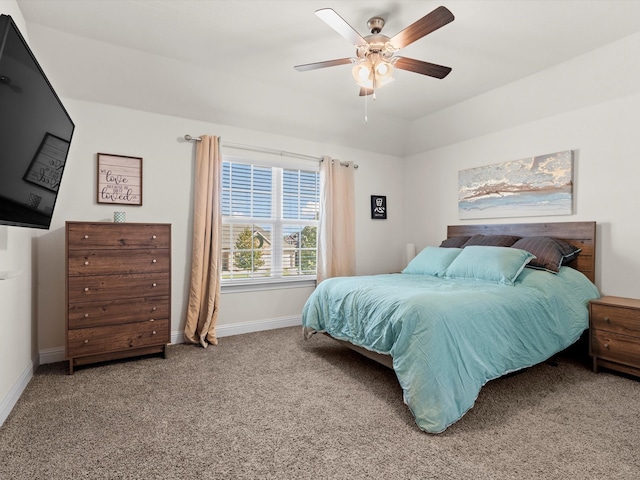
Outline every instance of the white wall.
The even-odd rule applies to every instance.
[[[356,172],[357,274],[365,274],[398,271],[402,261],[402,162],[399,158],[271,134],[117,107],[63,98],[63,102],[75,123],[76,127],[50,231],[38,238],[39,276],[43,288],[39,289],[38,346],[43,355],[42,362],[60,360],[64,355],[65,302],[64,285],[64,221],[111,221],[113,210],[125,211],[127,221],[172,223],[172,331],[174,338],[181,335],[184,325],[189,278],[192,185],[195,145],[182,139],[187,132],[192,135],[211,134],[222,136],[223,141],[260,146],[315,156],[329,155],[335,158],[357,162],[359,167]],[[219,334],[232,333],[298,321],[302,307],[312,288],[295,289],[248,293],[226,293],[222,295],[219,320]],[[138,207],[98,204],[96,200],[96,156],[97,152],[143,157],[143,205]],[[389,220],[370,220],[369,201],[372,194],[387,195]]]
[[[35,265],[35,250],[31,247],[40,231],[24,228],[0,226],[0,271],[19,272],[23,273],[6,280],[0,280],[0,425],[3,422],[31,377],[37,361],[37,334],[36,317],[37,309],[35,303],[37,289]],[[23,17],[15,0],[1,0],[0,5],[0,14],[11,15],[23,35],[28,38]]]
[[[535,110],[535,104],[556,93],[560,77],[564,96],[575,95],[580,101],[565,97],[565,104],[580,105],[576,109],[482,136],[461,141],[405,158],[405,237],[419,246],[436,245],[446,236],[446,225],[464,223],[458,219],[457,202],[458,174],[459,170],[571,149],[576,152],[574,163],[574,215],[566,216],[476,220],[468,223],[506,223],[552,221],[597,221],[596,283],[605,295],[640,297],[640,260],[633,247],[640,242],[640,202],[636,199],[640,177],[640,145],[637,128],[640,105],[640,82],[635,82],[635,91],[630,92],[628,78],[622,82],[616,73],[620,64],[625,74],[640,79],[640,65],[629,63],[640,55],[640,36],[636,35],[606,47],[608,75],[593,75],[594,66],[602,65],[602,49],[570,62],[536,74],[536,88],[531,88],[531,77],[507,86],[503,90],[508,93],[520,87],[522,108]],[[484,113],[496,108],[495,99],[500,97],[500,91],[495,91],[455,107],[460,118],[482,118]],[[584,106],[586,92],[594,92],[589,106]],[[571,82],[577,87],[571,91],[563,87]],[[601,90],[607,91],[608,98],[603,101]]]

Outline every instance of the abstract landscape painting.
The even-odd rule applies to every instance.
[[[465,219],[558,215],[570,215],[573,209],[573,151],[570,150],[551,154],[459,171],[459,219]]]

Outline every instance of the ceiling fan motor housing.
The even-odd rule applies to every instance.
[[[360,58],[366,57],[370,54],[379,54],[385,57],[390,57],[395,50],[389,43],[389,37],[378,33],[379,34],[373,34],[366,37],[367,45],[357,48],[356,53],[357,57]]]
[[[383,18],[379,17],[372,17],[367,23],[367,25],[369,29],[372,34],[379,34],[383,27],[384,27],[385,21]]]

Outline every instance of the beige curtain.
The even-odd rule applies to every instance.
[[[320,168],[320,210],[318,236],[318,246],[317,279],[318,283],[327,278],[339,276],[350,276],[355,274],[355,205],[354,182],[354,167],[352,163],[342,162],[324,156]]]
[[[201,141],[197,142],[194,197],[193,229],[191,275],[190,288],[187,317],[184,333],[185,341],[199,344],[206,348],[208,344],[218,345],[215,330],[219,308],[220,288],[221,242],[221,216],[220,195],[222,168],[222,158],[220,152],[220,138],[215,136],[201,136]]]

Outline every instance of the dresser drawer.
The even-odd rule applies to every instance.
[[[69,276],[86,275],[91,275],[146,272],[145,273],[169,271],[170,263],[169,249],[135,249],[117,251],[93,249],[91,250],[74,250],[69,252],[68,259],[68,272]]]
[[[106,248],[123,250],[129,248],[170,248],[170,226],[162,224],[116,223],[67,223],[67,240],[69,250],[97,248]]]
[[[68,278],[68,301],[70,305],[78,302],[101,301],[116,299],[143,297],[169,296],[170,288],[170,272],[158,272],[160,273],[142,274],[74,276]]]
[[[94,326],[150,321],[155,321],[169,318],[169,297],[153,297],[149,298],[115,299],[101,302],[86,302],[70,304],[68,310],[68,329],[84,328]]]
[[[592,303],[590,307],[590,312],[591,328],[626,335],[640,336],[640,310],[636,310],[622,307]]]
[[[67,357],[70,358],[138,348],[146,346],[167,344],[170,340],[168,319],[154,322],[147,322],[69,330],[67,338]]]
[[[636,366],[640,365],[640,338],[637,338],[599,330],[593,330],[591,333],[590,347],[592,356],[602,359],[624,364]]]

